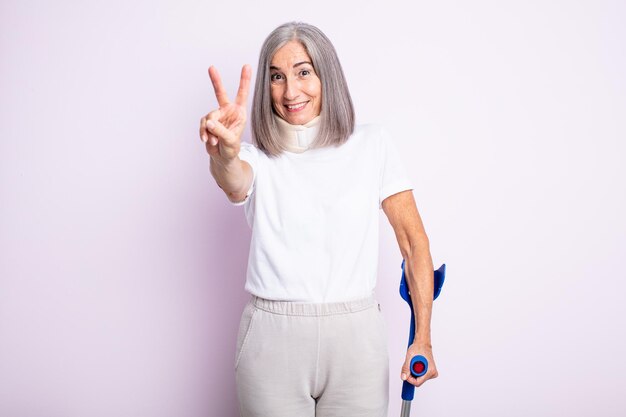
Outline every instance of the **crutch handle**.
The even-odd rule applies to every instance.
[[[428,360],[424,356],[420,355],[416,355],[411,359],[410,366],[410,370],[412,375],[416,378],[425,375],[428,369]]]

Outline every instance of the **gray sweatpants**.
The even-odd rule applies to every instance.
[[[299,303],[262,299],[253,295],[245,307],[240,321],[235,362],[235,374],[241,417],[386,417],[389,398],[389,363],[387,345],[387,329],[379,305],[373,296],[355,301],[331,303]]]

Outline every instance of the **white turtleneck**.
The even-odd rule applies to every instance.
[[[317,116],[307,123],[303,125],[294,125],[289,123],[274,113],[274,118],[280,134],[280,139],[287,151],[295,153],[302,153],[311,147],[317,136],[321,118]]]

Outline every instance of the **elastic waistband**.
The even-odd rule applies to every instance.
[[[271,300],[266,299],[253,295],[250,302],[259,309],[278,314],[301,316],[322,316],[355,312],[367,309],[378,304],[373,294],[367,297],[344,302],[316,303],[298,302]]]

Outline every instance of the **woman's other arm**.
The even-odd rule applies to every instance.
[[[429,247],[429,241],[424,229],[422,221],[416,206],[412,191],[408,190],[387,197],[382,203],[382,208],[394,230],[402,256],[405,261],[405,274],[415,312],[416,326],[414,343],[409,347],[401,373],[401,378],[406,380],[415,386],[419,386],[429,379],[436,378],[438,374],[432,352],[431,335],[430,327],[432,310],[434,287],[433,265]],[[410,361],[412,357],[419,354],[426,357],[429,361],[428,372],[420,378],[414,378],[409,371]]]

